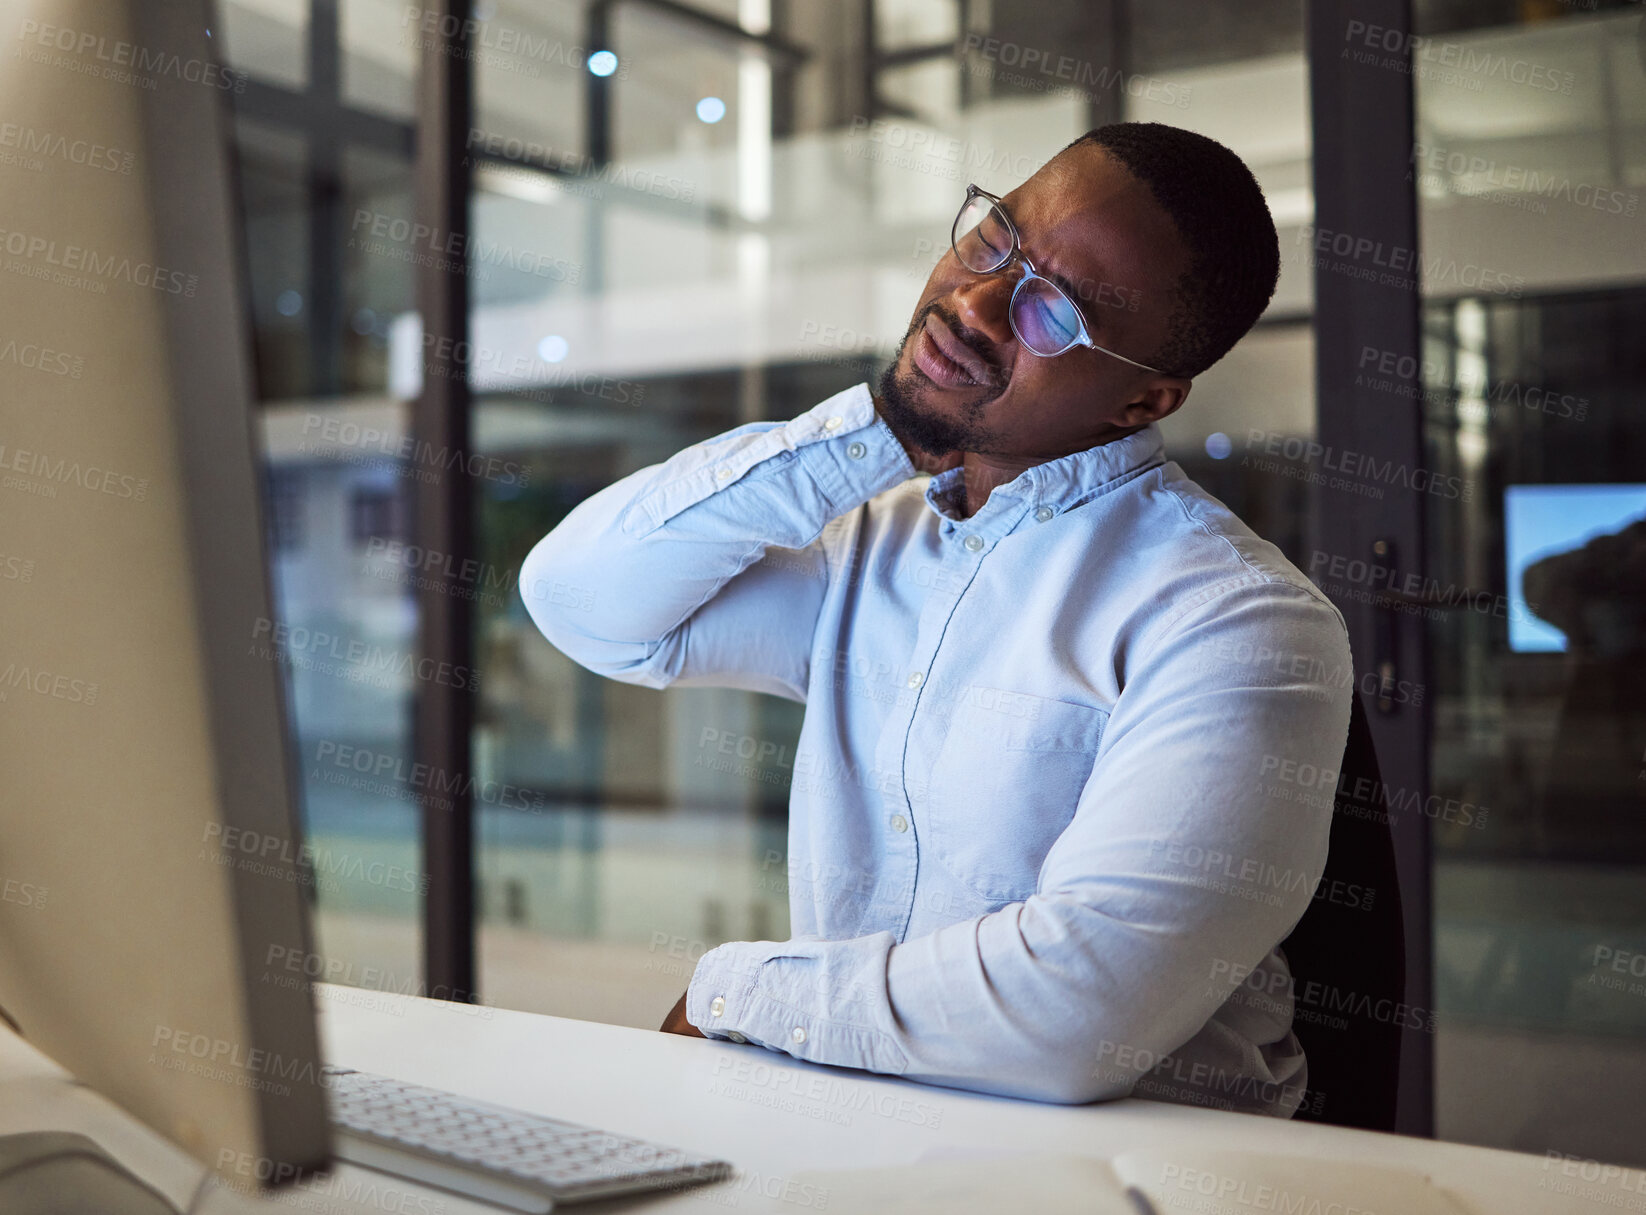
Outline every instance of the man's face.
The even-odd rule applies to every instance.
[[[1112,440],[1174,410],[1188,391],[1188,380],[1142,370],[1097,350],[1078,345],[1055,357],[1036,356],[1017,342],[1007,311],[1021,272],[1020,261],[992,274],[977,274],[960,263],[950,248],[936,264],[914,313],[910,327],[878,386],[883,408],[912,441],[932,451],[964,451],[1029,463],[1053,459]],[[1167,337],[1171,291],[1189,258],[1173,223],[1122,164],[1094,145],[1082,145],[1060,154],[1003,199],[1026,254],[1039,273],[1058,282],[1078,305],[1093,342],[1146,363]]]

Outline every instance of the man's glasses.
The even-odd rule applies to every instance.
[[[1055,282],[1037,273],[1021,248],[1019,235],[1000,199],[972,183],[952,229],[951,242],[960,264],[979,274],[1004,270],[1014,258],[1022,262],[1023,274],[1013,292],[1009,307],[1009,321],[1020,343],[1033,354],[1043,357],[1060,355],[1078,344],[1095,349],[1136,367],[1159,374],[1167,374],[1094,343],[1079,308]]]

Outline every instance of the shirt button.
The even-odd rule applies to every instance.
[[[867,453],[866,445],[861,442],[855,441],[847,447],[847,455],[854,460],[863,458]]]
[[[964,543],[965,548],[975,553],[984,547],[984,540],[976,534],[966,536]]]
[[[1045,522],[1053,518],[1055,513],[1049,506],[1039,506],[1035,512],[1035,519],[1040,522]]]
[[[715,996],[711,1002],[710,1009],[711,1015],[715,1017],[719,1017],[723,1015],[725,1004],[725,999],[721,996]]]
[[[824,423],[825,429],[830,430],[836,429],[842,425],[842,418],[838,416],[830,416]]]
[[[736,1031],[729,1031],[727,1036],[732,1041],[736,1043],[743,1044],[747,1043],[747,1037]]]
[[[895,831],[902,833],[907,831],[909,825],[905,816],[898,814],[892,817],[890,821],[891,825]]]
[[[732,470],[726,467],[722,467],[716,470],[716,477],[723,480],[732,476]]]
[[[908,688],[918,688],[923,683],[923,674],[917,671],[910,674],[907,681]]]
[[[803,1027],[797,1026],[791,1030],[791,1040],[798,1045],[804,1043],[807,1039],[807,1033]]]

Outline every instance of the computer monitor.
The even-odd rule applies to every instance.
[[[258,982],[268,958],[310,954],[304,872],[288,772],[281,669],[256,642],[272,615],[255,478],[247,320],[227,154],[231,95],[242,83],[214,55],[207,0],[19,0],[4,7],[6,51],[0,72],[0,574],[0,1009],[25,1040],[206,1164],[236,1178],[286,1178],[325,1166],[330,1145],[312,994],[307,987]]]
[[[1579,548],[1596,537],[1616,532],[1646,514],[1646,484],[1613,483],[1605,484],[1545,484],[1508,486],[1505,491],[1505,558],[1508,600],[1509,645],[1512,653],[1565,652],[1568,638],[1556,625],[1538,616],[1526,599],[1523,581],[1527,568],[1542,559]]]

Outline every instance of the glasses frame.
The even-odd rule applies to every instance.
[[[1021,262],[1024,273],[1014,288],[1008,307],[1008,319],[1014,334],[1024,349],[1037,357],[1056,357],[1077,346],[1084,346],[1101,352],[1130,365],[1155,374],[1165,375],[1170,373],[1132,359],[1099,345],[1091,338],[1083,311],[1056,282],[1037,272],[1022,248],[1019,232],[1001,198],[974,184],[969,184],[966,196],[951,226],[951,246],[960,265],[973,273],[994,274],[1006,269],[1014,259]],[[1015,305],[1019,292],[1031,279],[1044,282],[1070,305],[1079,325],[1078,335],[1060,350],[1047,354],[1035,350],[1021,337],[1015,317]],[[960,254],[958,225],[967,208],[977,196],[987,199],[1004,222],[1011,237],[1011,248],[996,265],[986,270],[974,270]]]

